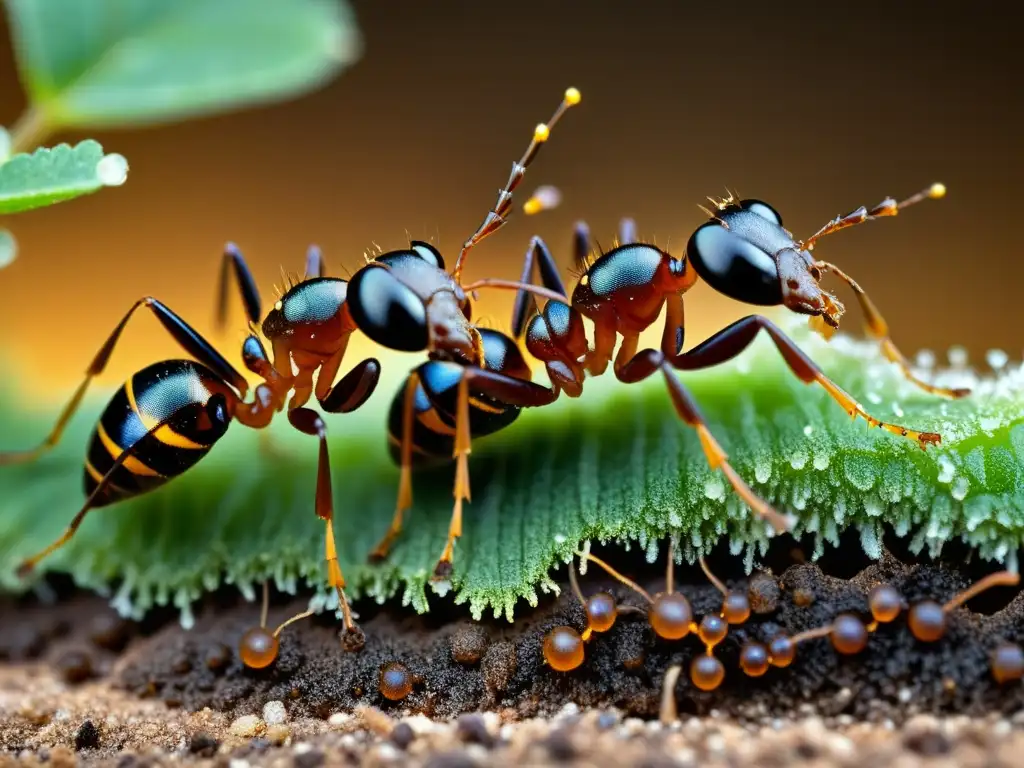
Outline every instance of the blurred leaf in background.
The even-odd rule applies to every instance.
[[[28,210],[94,191],[127,174],[127,163],[118,155],[103,156],[95,141],[25,155],[61,129],[88,129],[152,125],[222,112],[249,105],[282,101],[317,89],[358,58],[362,48],[352,14],[343,0],[5,0],[19,74],[28,97],[28,107],[8,133],[0,128],[0,214]],[[9,232],[5,242],[14,244]]]

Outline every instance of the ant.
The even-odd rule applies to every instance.
[[[441,254],[427,243],[413,242],[409,249],[382,254],[347,280],[326,276],[322,255],[315,246],[308,251],[303,279],[290,286],[263,319],[260,294],[242,253],[231,243],[222,254],[216,320],[223,327],[227,316],[229,284],[232,272],[251,327],[240,352],[246,369],[261,379],[248,401],[249,383],[206,339],[169,307],[150,295],[136,301],[104,342],[48,436],[35,449],[0,453],[0,465],[33,461],[57,444],[94,378],[103,373],[126,325],[140,307],[152,312],[167,332],[193,359],[160,361],[132,375],[108,402],[91,437],[83,471],[86,501],[59,538],[21,563],[18,575],[27,576],[40,561],[70,541],[90,510],[151,491],[195,465],[225,433],[232,420],[257,429],[266,427],[276,413],[287,408],[289,422],[297,429],[320,440],[314,512],[325,522],[325,556],[329,585],[336,590],[344,619],[346,648],[358,649],[364,641],[350,613],[333,533],[334,508],[326,425],[317,412],[305,406],[313,394],[326,413],[348,413],[362,406],[375,390],[382,369],[374,357],[361,361],[335,383],[352,333],[360,329],[372,340],[393,350],[427,350],[431,360],[414,371],[405,388],[406,415],[398,423],[410,426],[415,412],[419,430],[402,430],[402,485],[396,527],[403,507],[412,501],[409,480],[413,447],[453,450],[458,463],[452,528],[437,572],[450,571],[452,546],[461,529],[461,499],[470,497],[467,464],[471,432],[482,436],[515,420],[519,406],[550,403],[552,392],[529,382],[530,371],[512,338],[472,325],[468,293],[484,286],[518,289],[521,284],[485,280],[463,287],[460,276],[469,249],[502,227],[511,211],[512,194],[564,111],[580,101],[580,91],[570,87],[549,122],[536,125],[529,147],[513,169],[492,210],[463,246],[453,272],[446,272]],[[524,286],[542,296],[559,297],[538,287]],[[271,342],[272,359],[257,333]]]

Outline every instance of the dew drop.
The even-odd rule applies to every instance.
[[[761,484],[767,483],[770,479],[772,474],[772,467],[770,459],[763,455],[757,458],[755,462],[754,472],[756,481]]]
[[[963,501],[967,494],[970,484],[968,478],[962,475],[958,475],[952,485],[951,494],[956,501]]]
[[[810,437],[813,433],[814,429],[812,425],[808,424],[809,425],[804,426],[803,431],[804,435]]]
[[[892,409],[894,414],[897,418],[901,418],[905,416],[905,412],[899,404],[894,402],[892,405]]]
[[[827,450],[819,449],[814,456],[812,464],[816,470],[822,471],[828,468],[830,463],[830,455]]]
[[[1000,428],[1003,423],[1001,418],[989,416],[991,417],[982,417],[979,421],[979,426],[981,430],[988,432],[992,432]]]
[[[882,398],[878,393],[874,392],[870,392],[866,394],[866,399],[871,403],[875,405],[881,404],[883,402]]]
[[[933,369],[936,364],[936,355],[932,350],[926,349],[922,349],[915,355],[915,363],[917,367],[927,370]]]
[[[993,370],[998,371],[1005,367],[1009,360],[1009,356],[1005,351],[998,349],[991,349],[986,354],[986,361]]]
[[[789,462],[793,469],[798,470],[802,470],[806,465],[809,458],[807,453],[804,449],[799,449],[790,457]]]
[[[955,465],[947,454],[943,454],[938,457],[939,472],[938,477],[938,482],[945,484],[951,483],[953,479],[955,471]]]
[[[968,361],[968,351],[962,346],[956,345],[949,348],[947,355],[950,365],[958,368],[962,368],[966,366]]]
[[[707,479],[704,484],[704,495],[709,499],[717,501],[722,501],[725,497],[725,489],[724,484],[719,473],[716,472]]]
[[[120,186],[126,181],[129,168],[126,158],[122,155],[116,153],[112,153],[104,156],[97,165],[96,170],[97,176],[100,182],[106,186]]]
[[[850,455],[845,458],[843,463],[845,476],[850,483],[859,490],[868,491],[874,486],[877,474],[877,463],[866,456]]]
[[[12,234],[6,230],[0,230],[0,270],[8,266],[14,261],[17,255],[17,244]]]

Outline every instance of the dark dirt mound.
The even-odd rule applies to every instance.
[[[847,714],[859,719],[900,721],[916,712],[969,714],[1008,713],[1024,707],[1024,685],[1019,681],[998,685],[990,672],[990,653],[1001,640],[1024,644],[1024,593],[1001,587],[950,613],[945,637],[931,644],[913,639],[903,616],[873,633],[863,653],[839,656],[825,637],[800,644],[794,664],[754,679],[738,667],[739,647],[747,638],[766,642],[780,631],[789,635],[826,624],[843,611],[868,617],[866,594],[878,582],[890,583],[911,603],[925,597],[945,601],[979,575],[966,564],[907,564],[890,555],[857,571],[860,558],[840,558],[841,551],[823,561],[823,567],[845,578],[826,575],[818,565],[772,563],[781,577],[757,577],[755,613],[744,625],[733,627],[715,653],[727,669],[722,687],[707,693],[695,689],[686,674],[691,659],[704,651],[696,637],[668,643],[655,637],[643,613],[624,613],[610,632],[594,635],[586,647],[586,662],[573,672],[555,673],[542,659],[543,636],[554,626],[586,627],[583,610],[567,588],[534,611],[524,611],[513,624],[502,621],[471,622],[456,614],[417,616],[391,605],[357,604],[367,643],[361,653],[343,653],[334,616],[301,620],[284,631],[278,661],[263,672],[244,669],[235,651],[242,633],[259,623],[259,606],[224,593],[210,597],[191,631],[182,631],[170,614],[156,615],[140,626],[118,621],[98,598],[77,595],[51,606],[26,603],[3,606],[0,659],[45,659],[70,682],[99,676],[130,693],[194,711],[207,707],[233,715],[259,712],[266,701],[282,700],[294,715],[321,718],[362,705],[445,718],[476,709],[511,709],[520,717],[549,713],[572,701],[583,707],[616,707],[629,716],[657,717],[665,672],[674,663],[684,666],[675,691],[680,714],[705,714],[712,710],[749,722],[799,712],[808,705],[825,715]],[[722,597],[695,568],[677,573],[677,589],[690,597],[696,616],[718,611]],[[412,691],[403,701],[390,702],[378,691],[382,666],[399,660],[412,674]],[[585,594],[608,588],[622,604],[644,607],[642,599],[590,567],[582,582]],[[271,626],[306,607],[303,601],[275,595],[268,622]],[[652,593],[663,589],[663,575],[639,562],[630,570]],[[746,588],[747,578],[728,578],[735,559],[715,558],[710,563],[734,587]],[[614,552],[605,556],[626,569],[630,557]]]

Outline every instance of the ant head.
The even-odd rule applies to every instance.
[[[410,254],[418,260],[414,250],[388,254],[365,266],[356,273],[349,284],[347,305],[353,320],[359,329],[373,341],[387,348],[403,351],[422,351],[428,347],[427,314],[424,300],[405,283],[387,264],[387,256]]]
[[[697,229],[690,238],[686,252],[693,269],[716,291],[745,303],[764,306],[784,305],[791,310],[807,315],[821,315],[830,326],[836,326],[843,307],[817,285],[820,275],[809,252],[800,248],[791,235],[783,226],[781,215],[767,203],[755,199],[729,200],[712,201],[717,211],[707,211],[713,219]]]

